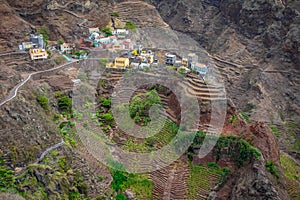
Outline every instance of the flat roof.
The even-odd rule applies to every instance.
[[[127,58],[119,57],[114,59],[117,61],[125,61],[130,59]]]
[[[71,43],[63,43],[63,46],[75,46],[75,44]]]
[[[206,68],[207,66],[205,64],[201,63],[193,63],[193,65],[201,68]]]

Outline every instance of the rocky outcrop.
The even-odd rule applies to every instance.
[[[239,176],[236,180],[235,185],[232,191],[230,199],[235,200],[241,200],[245,199],[254,200],[262,199],[267,200],[280,199],[284,200],[285,199],[290,199],[285,191],[285,195],[280,195],[278,191],[274,186],[272,182],[269,178],[266,173],[264,161],[263,159],[255,162],[251,165],[239,171]]]
[[[226,183],[218,192],[218,199],[230,199],[237,200],[248,199],[252,200],[261,199],[283,199],[281,200],[289,199],[289,196],[286,190],[286,183],[284,175],[280,165],[280,159],[279,148],[275,136],[271,132],[266,124],[262,123],[256,123],[250,126],[247,134],[248,140],[251,140],[253,145],[255,146],[261,151],[262,155],[261,159],[252,162],[246,166],[242,168],[236,168],[233,174]],[[278,169],[279,176],[277,179],[274,175],[267,171],[265,164],[268,161],[275,163],[276,169]],[[230,186],[234,185],[234,187]]]
[[[255,123],[249,127],[250,132],[252,139],[252,141],[253,145],[260,149],[263,155],[265,160],[268,160],[274,162],[279,163],[280,157],[280,153],[278,144],[277,140],[274,135],[269,128],[265,123]]]

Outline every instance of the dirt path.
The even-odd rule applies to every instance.
[[[47,72],[53,71],[64,67],[74,63],[78,61],[76,60],[72,60],[72,61],[59,66],[51,69],[35,72],[30,74],[21,82],[17,85],[11,90],[9,95],[5,98],[5,100],[0,103],[0,107],[10,101],[14,99],[17,95],[20,88],[30,80],[33,75],[40,74]]]

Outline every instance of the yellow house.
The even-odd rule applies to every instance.
[[[128,58],[116,58],[114,62],[115,63],[107,63],[106,68],[121,69],[127,69],[125,68],[129,67],[129,65],[130,63]]]
[[[129,67],[129,59],[127,58],[116,58],[114,64],[115,68],[122,69],[127,69],[125,68]]]
[[[182,66],[187,67],[188,65],[188,59],[187,58],[183,58],[182,61]]]
[[[31,60],[46,59],[48,58],[48,54],[45,49],[30,49],[29,51],[31,59]]]

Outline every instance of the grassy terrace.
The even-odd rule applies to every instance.
[[[111,188],[116,192],[116,200],[126,200],[125,191],[129,188],[134,194],[137,199],[152,199],[153,182],[150,179],[148,174],[133,174],[127,173],[123,171],[119,171],[125,169],[123,165],[111,159],[109,162],[112,167],[115,167],[110,170],[113,177],[113,180],[111,184]]]
[[[214,163],[207,163],[207,165],[199,165],[189,164],[190,170],[190,174],[189,178],[187,182],[189,190],[188,189],[188,194],[187,199],[191,200],[198,199],[206,199],[206,198],[209,193],[216,185],[221,184],[224,177],[229,173],[230,173],[229,169],[225,168],[223,169],[216,164]]]
[[[281,153],[280,158],[280,162],[287,180],[287,190],[291,198],[291,199],[298,200],[300,199],[300,166],[291,158],[286,154],[285,153]]]

